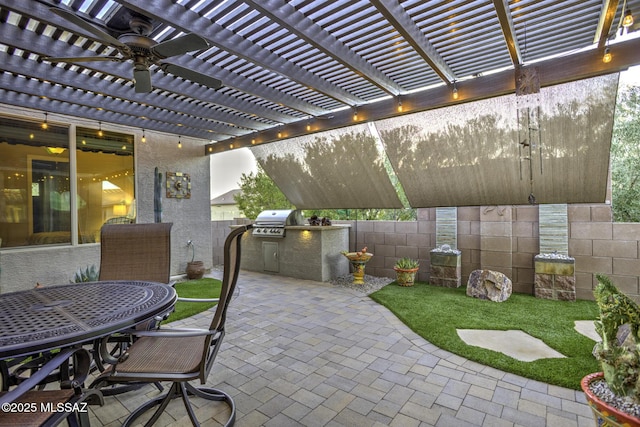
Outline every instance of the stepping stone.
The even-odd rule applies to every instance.
[[[575,321],[574,324],[575,324],[574,329],[581,334],[597,342],[602,341],[595,329],[594,321],[590,320],[584,320],[582,321]]]
[[[541,340],[519,330],[509,330],[505,331],[497,330],[488,330],[458,329],[457,332],[459,336],[466,344],[500,352],[508,356],[521,361],[529,362],[545,358],[564,358],[565,356],[548,346]]]

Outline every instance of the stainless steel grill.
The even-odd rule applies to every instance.
[[[255,236],[263,237],[282,238],[285,236],[285,227],[293,225],[302,225],[303,221],[301,211],[297,210],[265,210],[258,215],[255,222],[252,234]]]

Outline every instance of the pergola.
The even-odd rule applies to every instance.
[[[204,154],[266,143],[277,140],[438,107],[513,93],[530,83],[530,70],[536,67],[538,82],[542,87],[621,70],[640,62],[640,40],[620,41],[639,28],[638,18],[628,29],[620,26],[626,11],[640,13],[640,0],[430,0],[157,0],[146,2],[122,0],[1,0],[0,5],[0,93],[4,104],[211,141]],[[117,45],[99,33],[107,33],[116,40],[133,29],[139,33],[148,31],[149,43],[159,43],[192,33],[206,40],[205,47],[172,56],[165,59],[141,65],[132,60],[118,61],[123,56]],[[150,92],[139,93],[134,90],[134,70],[139,65],[150,70]],[[51,62],[47,58],[105,56],[110,60]],[[608,64],[600,61],[607,48],[614,57]],[[52,7],[67,13],[52,13]]]

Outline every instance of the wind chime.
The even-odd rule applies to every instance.
[[[533,67],[520,67],[516,69],[516,97],[519,152],[520,163],[520,179],[524,180],[528,178],[530,186],[530,193],[527,200],[529,204],[536,204],[536,199],[533,191],[534,177],[534,158],[537,158],[541,176],[543,172],[540,120],[540,102],[539,98],[540,88],[539,77],[537,68]],[[525,172],[528,167],[528,174]],[[523,168],[523,163],[527,166]]]

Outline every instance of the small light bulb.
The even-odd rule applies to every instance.
[[[612,54],[610,53],[610,49],[607,47],[604,52],[604,54],[602,58],[602,61],[605,63],[610,63],[612,60]]]
[[[631,27],[634,23],[634,19],[630,10],[631,9],[626,9],[622,22],[622,26],[626,28],[627,28]]]
[[[452,92],[452,96],[454,100],[457,100],[459,97],[459,95],[457,87],[454,86],[454,88]]]
[[[146,138],[145,131],[143,128],[143,132],[141,140],[142,143],[146,143]]]

